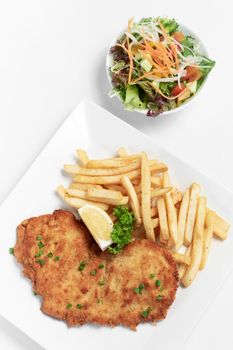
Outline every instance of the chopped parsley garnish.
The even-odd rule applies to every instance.
[[[116,216],[117,219],[113,226],[113,229],[111,233],[111,236],[113,243],[108,249],[110,253],[115,254],[117,254],[122,251],[123,247],[127,244],[131,242],[132,238],[132,233],[134,226],[135,218],[133,212],[129,211],[129,209],[128,208],[121,205],[120,205],[116,207],[115,208],[113,212],[114,216]]]
[[[145,318],[147,318],[152,310],[151,306],[150,308],[149,306],[147,309],[141,312],[141,316]]]
[[[53,257],[53,253],[51,252],[50,251],[47,255],[48,258],[52,258]]]
[[[162,295],[158,295],[156,298],[157,301],[161,301],[163,298],[163,296]]]
[[[43,239],[41,235],[37,235],[36,240],[40,241],[41,240]]]
[[[41,250],[39,252],[35,254],[35,258],[39,257],[45,253],[43,252],[45,251]]]
[[[156,275],[153,273],[151,273],[150,276],[151,279],[155,278]]]
[[[99,299],[97,299],[97,304],[103,304],[103,300]]]
[[[158,287],[162,286],[161,285],[161,281],[160,280],[156,280],[155,285]]]
[[[37,292],[35,291],[33,291],[34,295],[37,296]]]
[[[14,255],[14,248],[12,247],[10,248],[9,249],[9,254],[10,254]]]
[[[55,261],[59,261],[60,260],[60,256],[55,256],[54,259]]]
[[[98,282],[98,285],[102,286],[106,283],[104,282],[106,281],[102,280]]]
[[[145,288],[145,286],[142,282],[137,288],[134,288],[134,293],[138,294],[142,294],[142,292]]]
[[[37,259],[36,262],[41,266],[43,266],[45,263],[46,262],[42,259]]]
[[[78,270],[81,271],[83,271],[86,265],[87,264],[83,261],[82,261],[79,266]]]
[[[101,269],[105,268],[104,267],[104,264],[102,263],[100,264],[99,264],[98,268]]]
[[[39,248],[43,248],[45,246],[40,240],[37,245],[38,245]]]
[[[91,276],[95,276],[97,272],[96,268],[94,271],[93,269],[90,273]]]
[[[66,307],[68,308],[66,309],[71,309],[72,308],[72,304],[70,303],[68,303]]]
[[[82,304],[77,304],[76,307],[77,309],[81,309],[82,308]]]

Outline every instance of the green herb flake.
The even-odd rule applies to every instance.
[[[155,285],[158,287],[162,286],[161,285],[161,281],[160,280],[156,280]]]
[[[38,245],[39,248],[43,248],[45,246],[40,240],[37,245]]]
[[[41,250],[39,252],[35,254],[35,258],[39,257],[45,253],[43,252],[45,251]]]
[[[38,295],[36,291],[33,291],[33,293],[36,297]]]
[[[142,294],[142,292],[145,288],[145,286],[142,282],[138,287],[134,288],[134,293],[137,294]]]
[[[158,295],[156,298],[157,301],[161,301],[163,298],[163,296],[162,295]]]
[[[147,309],[141,312],[141,316],[145,318],[147,318],[152,310],[151,306],[150,308],[149,306]]]
[[[72,304],[70,303],[68,303],[66,307],[68,308],[66,309],[71,309],[72,308]]]
[[[86,265],[86,264],[83,260],[82,263],[81,261],[78,269],[79,271],[83,271]]]
[[[81,309],[82,308],[82,304],[77,304],[76,307],[77,309]]]
[[[106,281],[102,280],[98,282],[99,287],[100,286],[104,286],[105,282]]]
[[[14,248],[12,247],[10,248],[9,249],[9,254],[14,255]]]
[[[97,299],[97,304],[103,304],[103,300],[99,299]]]
[[[115,208],[113,212],[114,216],[116,216],[117,220],[113,225],[113,229],[111,233],[111,236],[113,243],[108,249],[110,253],[115,254],[116,254],[120,253],[125,245],[131,242],[132,238],[132,234],[134,226],[135,218],[133,212],[129,211],[129,209],[128,208],[121,205],[120,205],[116,207]]]
[[[41,241],[43,239],[41,235],[37,235],[36,240]]]
[[[43,266],[45,263],[46,262],[42,259],[37,259],[36,262],[41,266]]]
[[[96,268],[94,271],[93,269],[90,273],[91,276],[95,276],[97,272]]]
[[[52,258],[53,257],[53,253],[51,252],[50,251],[47,255],[48,258]]]
[[[99,263],[98,269],[103,269],[104,268],[104,264],[102,262],[100,265]]]
[[[156,275],[153,273],[151,273],[149,277],[152,279],[155,278]]]
[[[55,256],[54,259],[55,261],[59,261],[60,260],[60,256]]]

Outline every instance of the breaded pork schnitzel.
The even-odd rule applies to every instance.
[[[158,245],[145,239],[141,240],[136,240],[126,246],[123,251],[117,255],[113,255],[107,252],[101,252],[86,228],[80,221],[76,220],[73,214],[67,211],[57,210],[53,214],[40,216],[26,220],[17,227],[17,241],[14,251],[16,258],[23,266],[24,275],[32,280],[34,291],[42,297],[42,311],[51,316],[66,321],[69,326],[87,323],[93,323],[112,326],[121,325],[135,329],[140,322],[157,321],[165,318],[169,307],[175,299],[176,290],[178,285],[176,265],[170,253]]]

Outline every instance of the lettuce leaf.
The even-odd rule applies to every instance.
[[[201,66],[200,70],[202,74],[202,77],[206,77],[210,71],[211,71],[214,66],[216,62],[204,56],[202,56],[203,58],[200,63],[199,65]]]
[[[159,87],[163,94],[167,95],[165,96],[170,96],[171,94],[171,92],[172,88],[177,84],[173,82],[160,82]]]
[[[124,102],[125,108],[131,111],[133,111],[135,108],[140,109],[145,109],[146,107],[146,103],[142,102],[139,96],[139,92],[137,86],[135,85],[128,85],[126,91],[125,101]]]
[[[168,33],[170,34],[174,32],[178,29],[179,25],[178,24],[174,19],[162,18],[160,20],[163,26],[167,32]]]

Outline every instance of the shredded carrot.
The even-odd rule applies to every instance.
[[[130,42],[129,38],[127,34],[121,45],[120,43],[116,44],[119,46],[127,53],[129,59],[129,63],[128,84],[135,84],[144,78],[149,77],[156,80],[161,78],[172,77],[178,74],[178,71],[180,62],[178,56],[178,49],[176,45],[172,42],[171,38],[159,20],[159,26],[162,32],[163,40],[156,42],[145,38],[145,34],[143,28],[141,34],[143,38],[143,42],[139,43]],[[132,77],[134,66],[135,55],[139,53],[151,64],[152,68],[150,72],[145,72],[140,76],[133,80]],[[134,19],[132,17],[128,22],[128,33],[131,30]],[[155,89],[164,97],[168,99],[174,99],[177,97],[170,97],[166,96],[157,88]]]

